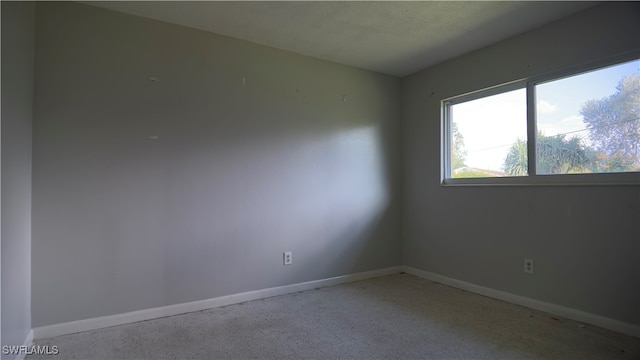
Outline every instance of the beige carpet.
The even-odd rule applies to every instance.
[[[31,356],[26,359],[294,359],[588,359],[640,359],[640,339],[616,333],[463,291],[405,274],[400,274],[303,292],[198,312],[37,341],[36,345],[57,345],[60,352],[57,356]]]

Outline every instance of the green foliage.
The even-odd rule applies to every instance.
[[[591,150],[589,155],[592,160],[592,162],[589,167],[590,171],[595,173],[610,172],[640,171],[640,166],[634,164],[634,159],[630,156],[623,157],[619,155],[615,154],[612,156],[608,154],[601,154],[592,149]]]
[[[518,139],[516,143],[512,145],[512,146],[507,155],[504,162],[503,169],[508,176],[524,176],[528,174],[527,149],[527,145],[526,141]]]
[[[491,177],[495,177],[496,175],[488,172],[475,169],[464,169],[463,171],[459,171],[454,174],[454,178],[474,178]]]
[[[582,145],[579,138],[574,138],[566,139],[566,135],[546,136],[538,132],[537,141],[537,162],[536,160],[537,173],[542,174],[560,174],[584,172],[592,162],[588,148]],[[523,176],[528,174],[527,151],[527,144],[524,140],[519,140],[513,144],[506,157],[503,166],[505,173],[509,176]]]
[[[598,172],[640,170],[640,75],[635,74],[624,77],[618,84],[616,94],[597,100],[586,101],[581,110],[581,114],[589,132],[589,136],[598,154],[594,160],[593,170]]]
[[[574,137],[567,139],[565,135],[545,136],[539,132],[536,141],[536,168],[538,174],[559,174],[593,172],[613,172],[640,171],[640,75],[634,73],[620,80],[615,94],[598,100],[590,100],[585,103],[580,111],[588,131],[592,147],[584,145],[579,138]],[[506,157],[503,166],[505,173],[510,176],[527,175],[527,146],[525,141],[519,140],[513,144]]]
[[[547,137],[539,133],[537,139],[537,159],[536,166],[538,174],[556,174],[579,173],[584,172],[588,167],[591,162],[591,160],[587,154],[587,148],[582,145],[579,138],[574,137],[567,140],[564,135],[559,135]]]
[[[456,123],[452,122],[452,169],[456,169],[461,168],[465,166],[464,162],[467,154],[464,143],[464,139],[462,134],[459,131]]]

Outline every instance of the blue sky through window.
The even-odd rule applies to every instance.
[[[537,127],[544,135],[548,136],[567,133],[567,138],[577,136],[588,144],[588,132],[580,114],[580,109],[585,102],[592,99],[598,100],[616,93],[616,87],[623,77],[633,74],[640,74],[640,61],[636,60],[618,65],[542,84],[536,85],[537,107]]]

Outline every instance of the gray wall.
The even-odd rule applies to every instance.
[[[573,308],[635,324],[640,323],[640,186],[440,187],[440,103],[442,99],[529,76],[544,73],[634,49],[640,48],[640,3],[608,3],[412,75],[402,80],[402,206],[403,264],[427,271],[476,284]],[[523,274],[523,258],[534,258],[536,271],[534,276]]]
[[[33,327],[221,296],[235,293],[400,265],[398,185],[398,135],[400,81],[396,78],[306,57],[221,36],[78,4],[64,3],[38,3],[37,8],[36,92],[34,129],[33,236]],[[293,251],[294,265],[282,267],[282,251]]]
[[[2,103],[1,116],[1,171],[2,175],[1,194],[1,278],[2,285],[1,308],[1,323],[2,345],[22,345],[31,329],[31,273],[30,269],[31,229],[31,137],[33,110],[33,59],[35,19],[34,4],[29,2],[2,2],[2,64],[1,99]]]

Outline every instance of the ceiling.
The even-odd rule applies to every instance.
[[[305,1],[266,2],[232,1],[226,2],[210,1],[115,1],[111,2],[85,2],[87,4],[212,32],[317,58],[323,59],[396,76],[403,76],[534,28],[594,5],[597,2],[551,1],[409,1],[365,1],[361,2]]]

